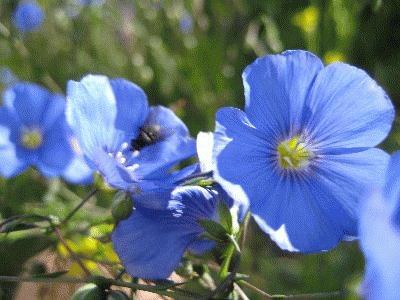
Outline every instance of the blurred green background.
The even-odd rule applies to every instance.
[[[11,16],[18,0],[0,0],[0,90],[16,80],[37,82],[54,91],[65,92],[66,82],[71,79],[78,80],[84,75],[90,73],[126,78],[140,85],[148,93],[150,103],[170,106],[186,123],[194,137],[198,131],[213,130],[215,110],[223,106],[242,107],[244,102],[241,71],[257,57],[269,53],[277,53],[287,49],[307,49],[321,57],[325,62],[344,61],[364,69],[383,86],[397,107],[400,99],[400,0],[314,0],[256,0],[252,1],[222,0],[165,1],[161,0],[106,0],[104,4],[80,6],[76,0],[38,0],[46,15],[43,26],[36,32],[22,34],[12,25]],[[356,242],[344,243],[328,253],[304,256],[281,251],[252,223],[240,272],[250,274],[250,282],[271,293],[291,294],[356,289],[363,273],[363,259]],[[9,182],[2,179],[0,190],[0,219],[33,210],[63,216],[73,205],[74,201],[68,201],[69,196],[62,193],[65,184],[57,181],[46,182],[33,170]],[[0,274],[17,274],[26,258],[54,243],[50,238],[42,239],[30,253],[16,253],[10,239],[0,238]],[[391,135],[382,147],[391,152],[400,147],[400,126],[397,121]],[[99,219],[106,215],[111,193],[96,198]],[[89,189],[68,187],[81,197]],[[343,297],[349,299],[357,298],[350,292]],[[76,222],[88,218],[83,212]],[[259,299],[249,291],[250,299]]]

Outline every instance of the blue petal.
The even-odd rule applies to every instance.
[[[19,118],[20,122],[27,126],[33,126],[42,128],[43,120],[50,101],[53,96],[48,90],[38,85],[31,83],[18,83],[5,91],[3,96],[4,100],[4,105],[10,109],[14,109]],[[57,112],[60,113],[59,109]]]
[[[14,110],[3,107],[0,110],[0,158],[2,163],[0,165],[0,172],[1,176],[8,177],[12,177],[22,172],[28,165],[27,161],[25,156],[17,156],[16,141],[21,124],[17,118]]]
[[[149,110],[147,97],[143,90],[140,87],[133,83],[124,79],[112,79],[110,82],[116,99],[117,109],[117,117],[115,121],[115,125],[116,129],[120,130],[127,134],[126,140],[130,140],[138,135],[140,127],[143,126]]]
[[[63,115],[58,121],[53,124],[52,128],[45,133],[43,139],[43,143],[38,150],[39,154],[38,160],[36,163],[39,170],[46,176],[58,176],[62,174],[74,157],[72,149],[67,136],[67,123],[66,125]]]
[[[320,161],[318,166],[313,167],[310,172],[299,176],[287,177],[277,174],[267,181],[253,177],[247,180],[257,180],[258,191],[253,191],[249,188],[256,188],[255,183],[245,191],[249,194],[252,212],[261,228],[266,232],[278,243],[280,247],[291,251],[312,252],[327,250],[333,247],[346,236],[357,236],[358,204],[369,185],[380,184],[388,161],[388,155],[383,151],[376,149],[371,149],[366,151],[357,153],[325,157]],[[263,194],[264,198],[255,198]]]
[[[62,174],[62,177],[69,182],[75,184],[83,184],[85,185],[93,183],[93,169],[90,168],[86,163],[86,162],[83,157],[79,155],[75,155],[73,159],[70,162],[67,167]]]
[[[400,234],[398,229],[392,224],[393,210],[394,206],[383,197],[381,190],[373,190],[361,207],[360,228],[360,243],[366,259],[366,273],[362,287],[362,293],[365,298],[369,300],[386,299],[400,299],[400,291],[398,287],[398,281],[400,277],[400,266],[398,258],[400,251]],[[397,174],[397,168],[392,170]]]
[[[34,1],[24,1],[19,3],[13,14],[13,23],[20,31],[25,32],[32,32],[38,29],[42,24],[44,20],[44,12],[42,8]]]
[[[217,113],[216,119],[217,119],[214,137],[214,148],[213,153],[215,165],[214,170],[215,178],[230,195],[230,196],[244,205],[248,205],[248,198],[242,189],[247,188],[246,185],[251,186],[256,183],[249,178],[256,177],[266,179],[269,177],[268,172],[268,164],[271,170],[273,161],[269,158],[271,150],[267,140],[263,139],[263,134],[253,127],[243,111],[233,108],[222,108]],[[258,191],[257,184],[252,191]]]
[[[116,101],[113,90],[107,77],[98,75],[87,75],[79,82],[69,81],[67,87],[67,103],[66,112],[67,120],[74,132],[78,140],[84,154],[92,161],[96,161],[96,152],[100,149],[110,152],[116,151],[118,146],[123,142],[118,139],[115,128],[115,123],[117,115],[117,108]]]
[[[48,102],[46,105],[41,122],[41,127],[45,131],[53,126],[54,123],[58,120],[61,115],[63,119],[64,117],[65,119],[65,97],[59,94],[53,94],[48,98]]]
[[[385,138],[389,132],[394,118],[394,108],[388,97],[381,87],[363,71],[355,67],[341,63],[336,63],[328,66],[320,72],[316,78],[306,104],[311,113],[304,125],[310,139],[314,141],[325,154],[331,149],[346,148],[358,148],[375,146]]]
[[[102,149],[99,149],[93,153],[96,158],[94,166],[100,173],[104,178],[107,184],[114,188],[123,190],[127,191],[135,189],[135,184],[140,180],[134,176],[136,174],[128,174],[126,169],[116,161],[115,157],[112,157]]]
[[[392,205],[396,205],[398,201],[400,194],[400,180],[399,182],[400,174],[400,151],[396,151],[391,157],[387,169],[386,175],[386,179],[383,192],[384,192],[384,198]]]
[[[0,172],[1,176],[6,177],[12,177],[17,175],[25,170],[28,166],[27,162],[21,158],[17,157],[16,152],[15,145],[11,144],[5,145],[1,144],[0,149],[0,158],[2,162],[1,161],[0,168]]]
[[[301,129],[305,115],[303,111],[306,98],[313,81],[318,73],[323,67],[323,65],[319,58],[309,52],[298,50],[288,51],[278,55],[267,55],[258,59],[247,67],[242,75],[245,92],[246,106],[245,110],[249,119],[258,129],[263,131],[273,137],[280,133],[284,138],[297,133]]]
[[[216,204],[215,199],[205,189],[198,187],[181,187],[173,191],[167,209],[154,209],[144,208],[138,205],[132,215],[126,220],[119,222],[112,235],[112,239],[114,247],[122,263],[131,276],[152,279],[156,279],[167,278],[177,266],[186,248],[196,240],[202,231],[201,227],[196,223],[199,219],[212,217],[215,212]]]

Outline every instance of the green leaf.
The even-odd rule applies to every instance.
[[[204,229],[211,239],[218,241],[224,242],[228,241],[228,236],[229,234],[224,227],[220,224],[214,221],[207,219],[203,219],[198,221],[198,222]]]

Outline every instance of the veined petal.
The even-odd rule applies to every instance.
[[[140,127],[144,124],[146,118],[149,112],[148,101],[145,92],[137,85],[125,79],[111,79],[110,82],[116,99],[117,111],[117,116],[115,122],[115,128],[126,135],[125,140],[129,141],[138,135]]]
[[[177,266],[186,248],[196,240],[202,231],[201,226],[196,222],[200,219],[213,217],[216,205],[216,201],[208,191],[199,187],[181,187],[174,190],[172,193],[166,209],[151,209],[142,207],[138,205],[130,217],[126,220],[119,222],[112,235],[112,239],[115,251],[116,251],[128,273],[133,276],[151,279],[156,279],[167,278]]]
[[[189,137],[183,137],[178,135],[174,135],[167,138],[166,140],[147,146],[141,150],[139,155],[134,159],[129,162],[139,166],[136,172],[137,176],[145,180],[149,180],[160,177],[161,174],[166,174],[169,169],[181,161],[194,155],[195,153],[195,140]]]
[[[258,192],[258,187],[259,179],[265,179],[269,177],[268,164],[272,170],[272,162],[269,157],[271,151],[262,136],[262,133],[255,129],[241,110],[233,108],[222,108],[217,113],[214,140],[213,160],[215,164],[214,168],[214,176],[231,197],[242,203],[244,205],[248,205],[248,201],[253,198],[252,191]],[[259,178],[255,181],[251,181],[253,177]]]
[[[78,140],[84,154],[92,161],[96,161],[95,153],[100,149],[110,152],[116,151],[121,142],[116,139],[115,123],[117,115],[117,109],[116,100],[110,83],[107,77],[98,75],[87,75],[79,82],[69,81],[67,87],[67,103],[66,112],[67,120],[74,132]]]
[[[250,121],[257,129],[261,130],[271,136],[279,134],[285,139],[292,134],[296,134],[301,129],[306,112],[304,112],[304,103],[311,85],[319,71],[324,67],[319,58],[308,51],[294,50],[292,51],[287,51],[277,55],[267,55],[258,59],[247,67],[242,75],[245,92],[246,106],[245,111]]]
[[[389,132],[394,118],[394,108],[388,97],[381,87],[363,71],[355,67],[342,63],[335,63],[328,66],[320,72],[316,78],[306,104],[310,112],[304,126],[309,136],[324,152],[328,152],[332,149],[343,148],[352,148],[373,147],[383,140]]]
[[[328,250],[333,247],[346,236],[357,236],[358,204],[369,185],[378,184],[383,176],[388,160],[388,154],[378,149],[371,149],[366,151],[350,154],[346,154],[321,158],[319,165],[311,169],[307,175],[289,177],[283,177],[277,174],[266,181],[258,180],[259,190],[266,186],[271,188],[268,192],[264,190],[264,198],[250,198],[251,210],[261,228],[270,235],[272,239],[276,241],[281,248],[292,251],[309,252]],[[254,175],[249,181],[257,180]]]

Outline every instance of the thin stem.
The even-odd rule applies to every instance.
[[[60,226],[62,226],[66,224],[75,214],[88,200],[98,192],[98,189],[94,189],[86,195],[78,205],[70,212],[60,224]]]
[[[260,289],[246,281],[242,280],[237,282],[239,283],[238,284],[246,287],[252,290],[262,296],[262,299],[270,300],[273,299],[307,299],[327,298],[338,297],[343,297],[345,293],[344,291],[323,292],[317,293],[296,294],[292,295],[272,295]]]
[[[90,272],[85,266],[81,260],[72,250],[68,245],[64,238],[63,237],[59,228],[55,226],[54,229],[54,231],[58,239],[63,245],[66,248],[70,255],[78,264],[84,272],[87,277],[91,276],[91,274]]]
[[[0,282],[30,282],[47,283],[51,284],[56,283],[93,283],[101,285],[111,285],[125,287],[132,289],[142,290],[162,295],[171,297],[173,298],[177,296],[176,292],[167,291],[168,287],[153,286],[126,282],[103,277],[90,277],[86,279],[73,278],[63,277],[56,278],[36,277],[28,277],[6,276],[0,276]],[[186,298],[192,299],[183,295],[179,299]]]
[[[246,300],[250,300],[241,288],[237,283],[234,283],[233,286],[234,286],[234,290],[238,293],[241,298],[241,299]]]
[[[241,281],[238,282],[239,284],[244,286],[252,290],[262,296],[262,299],[264,299],[268,300],[273,299],[273,296],[267,293],[253,285],[246,281],[241,280]]]
[[[75,278],[62,277],[56,278],[36,277],[27,277],[7,276],[0,276],[0,282],[30,282],[47,283],[51,283],[49,284],[56,283],[87,283],[88,281],[83,279]]]

